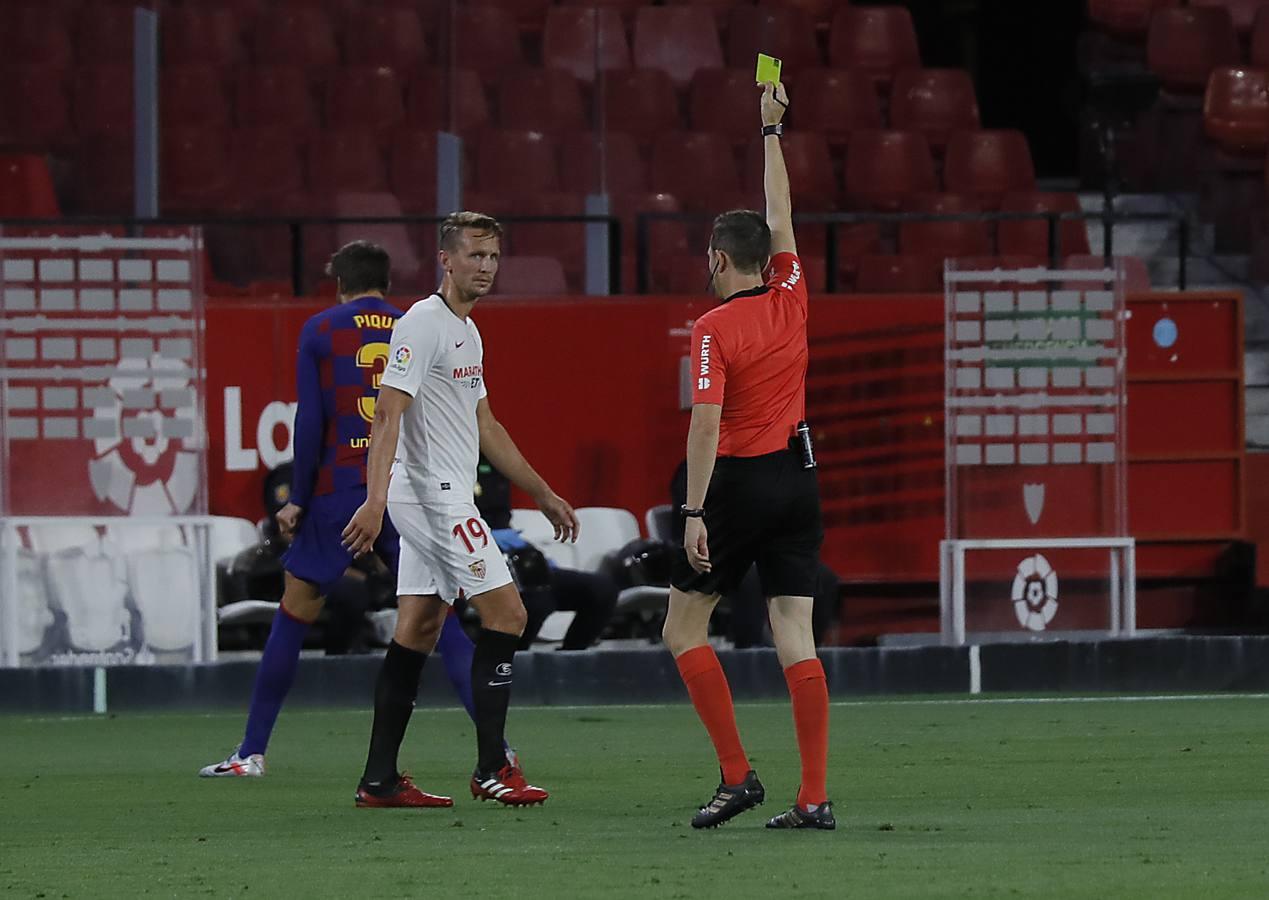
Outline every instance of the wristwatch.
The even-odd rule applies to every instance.
[[[781,137],[783,133],[783,122],[770,125],[764,125],[762,128],[762,134],[764,137],[773,135],[779,137]]]
[[[703,518],[705,512],[703,508],[691,508],[685,505],[680,507],[680,513],[686,518]]]

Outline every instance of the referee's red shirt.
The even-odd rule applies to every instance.
[[[765,286],[738,293],[696,320],[692,333],[693,367],[696,376],[692,402],[718,404],[722,407],[718,456],[754,457],[787,448],[798,422],[805,417],[805,382],[808,355],[806,330],[808,298],[801,262],[794,253],[779,253],[772,257]]]

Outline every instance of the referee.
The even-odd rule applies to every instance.
[[[695,382],[687,451],[684,553],[677,558],[663,634],[696,709],[714,744],[723,777],[714,798],[691,820],[694,828],[715,827],[764,801],[764,789],[748,761],[737,730],[729,684],[708,638],[709,619],[721,595],[733,591],[755,561],[767,599],[776,650],[790,690],[802,768],[802,780],[794,806],[766,822],[769,828],[833,829],[836,825],[826,793],[828,697],[824,671],[816,655],[812,629],[812,606],[822,529],[817,480],[809,442],[803,448],[808,296],[793,233],[789,182],[779,139],[788,98],[782,85],[767,85],[760,103],[765,156],[766,220],[757,211],[729,211],[715,218],[708,253],[711,287],[722,303],[696,320],[692,337]]]

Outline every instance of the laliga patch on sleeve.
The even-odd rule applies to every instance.
[[[387,370],[393,374],[401,376],[405,376],[409,373],[413,356],[412,350],[408,344],[400,344],[392,350],[391,358],[388,363]]]

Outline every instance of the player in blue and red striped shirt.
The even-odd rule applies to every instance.
[[[292,543],[284,556],[285,591],[258,669],[243,742],[226,761],[202,768],[202,777],[265,775],[264,753],[279,711],[292,684],[305,634],[321,612],[325,596],[352,563],[352,554],[343,546],[341,530],[366,498],[366,459],[379,385],[388,356],[393,327],[402,312],[385,300],[391,278],[388,252],[370,242],[356,241],[341,248],[332,258],[326,273],[336,278],[339,303],[307,320],[299,340],[293,474],[289,503],[276,515],[281,535]],[[443,628],[440,645],[447,672],[469,713],[473,709],[470,667],[474,647],[452,615]],[[399,536],[388,520],[375,544],[376,554],[396,573]],[[418,791],[417,805],[440,805],[440,800]]]

